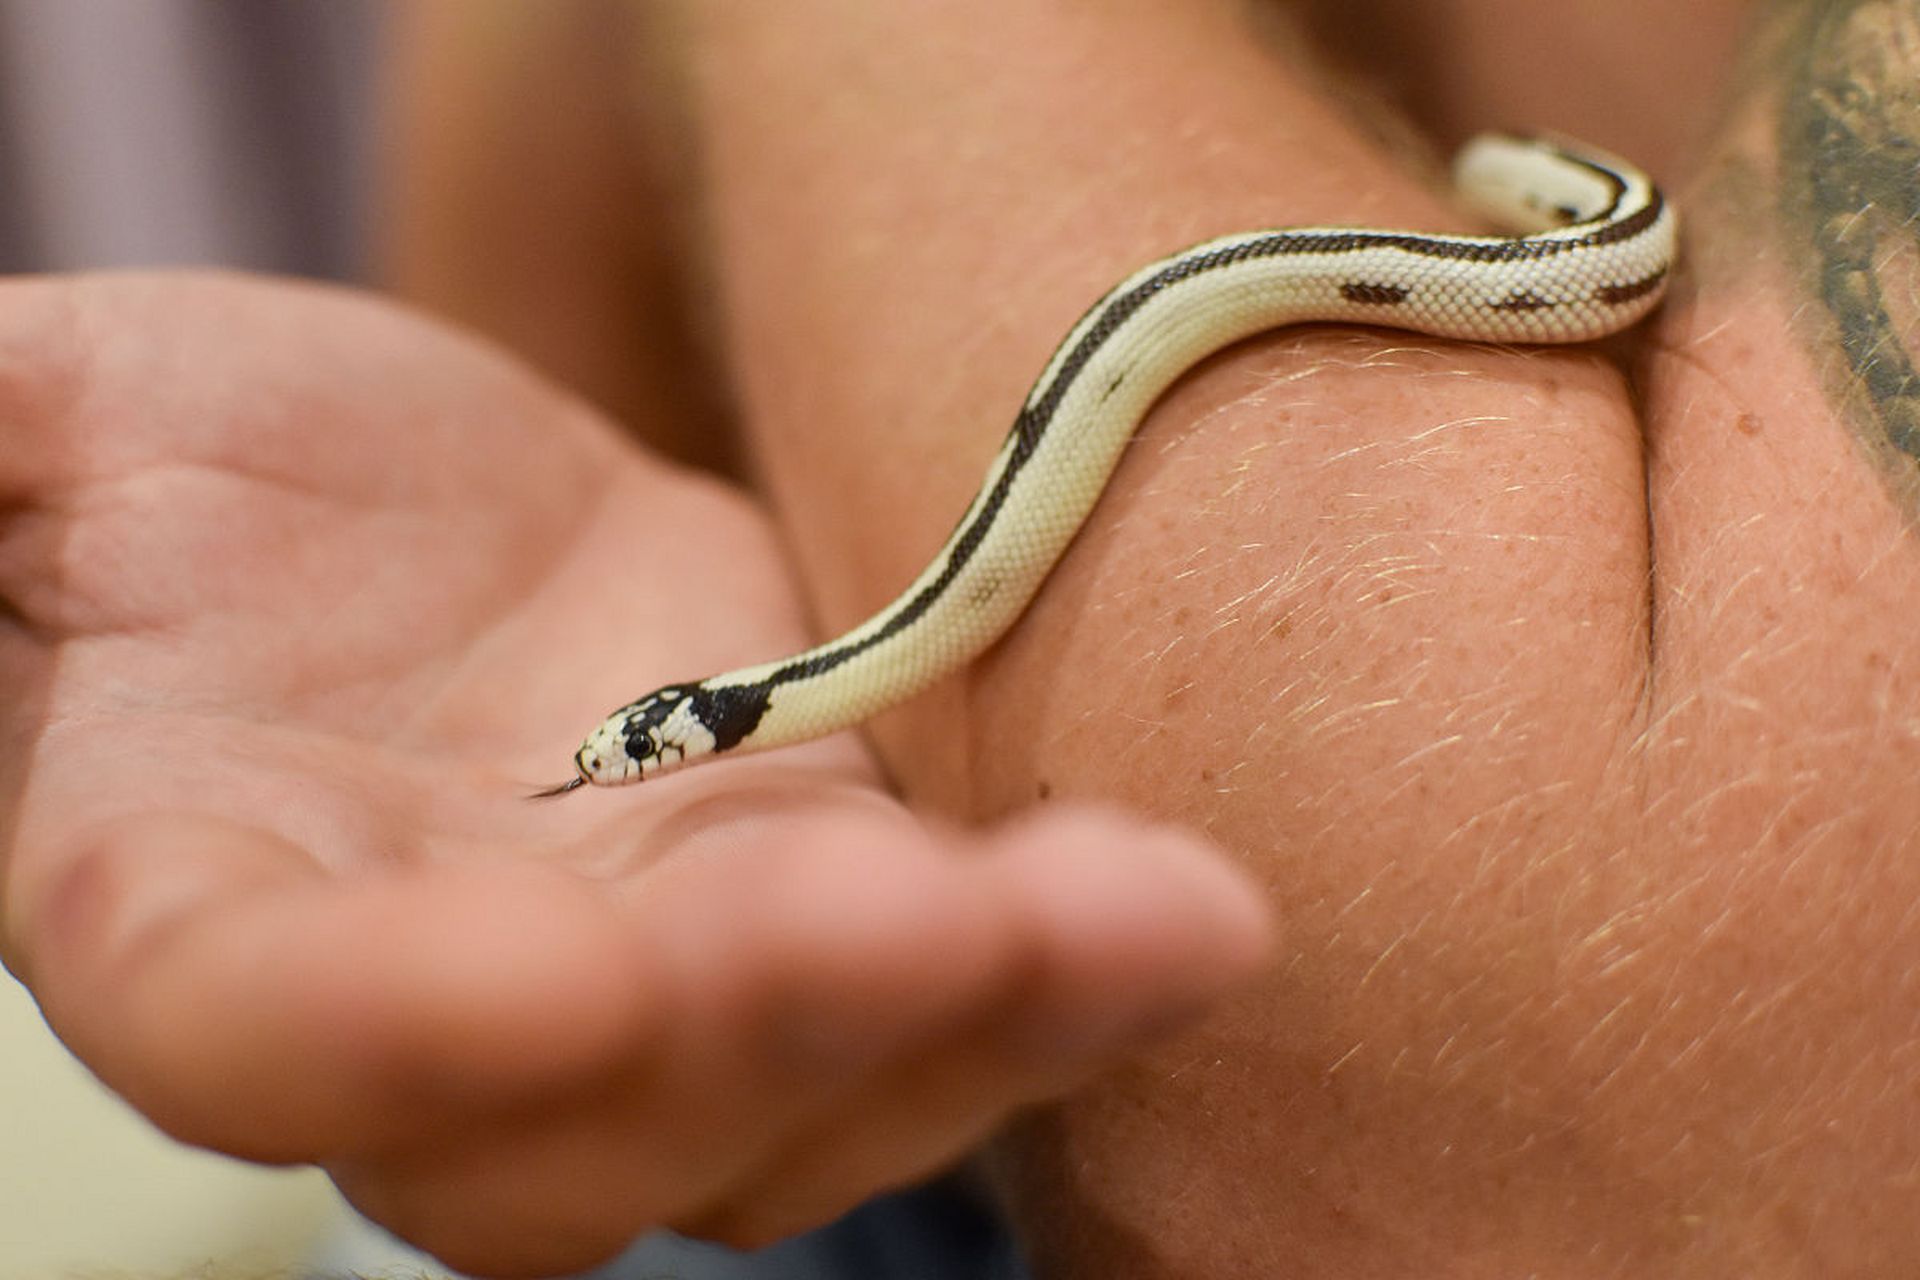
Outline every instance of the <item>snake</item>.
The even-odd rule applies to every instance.
[[[1677,213],[1645,172],[1605,152],[1564,139],[1482,133],[1456,155],[1452,179],[1461,201],[1504,232],[1469,236],[1359,227],[1304,226],[1243,232],[1211,239],[1141,267],[1109,290],[1069,330],[1034,381],[971,504],[925,569],[893,601],[842,635],[788,657],[657,688],[609,714],[574,755],[575,776],[539,796],[654,778],[702,761],[806,741],[859,725],[974,661],[1016,623],[1087,519],[1149,407],[1186,371],[1223,348],[1262,332],[1302,323],[1349,323],[1399,328],[1439,338],[1500,344],[1563,344],[1597,340],[1634,324],[1660,302],[1675,260]]]

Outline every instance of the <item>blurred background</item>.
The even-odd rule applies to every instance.
[[[0,0],[0,269],[8,272],[180,264],[221,265],[340,278],[364,277],[368,268],[368,228],[382,16],[379,0]]]
[[[11,273],[153,266],[221,266],[364,282],[373,274],[371,239],[385,28],[397,7],[378,0],[0,0],[0,271]],[[340,1273],[433,1275],[419,1260],[357,1222],[317,1171],[267,1170],[184,1148],[163,1137],[100,1085],[50,1036],[26,990],[0,972],[0,1280],[49,1280],[69,1276],[137,1278],[295,1276],[316,1268]]]

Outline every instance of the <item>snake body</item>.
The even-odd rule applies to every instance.
[[[612,712],[588,737],[573,759],[578,776],[544,794],[647,779],[701,760],[795,743],[854,726],[919,692],[981,654],[1018,619],[1095,504],[1142,417],[1176,378],[1207,356],[1256,333],[1302,322],[1359,322],[1455,339],[1519,343],[1569,343],[1596,339],[1628,326],[1658,304],[1673,260],[1677,225],[1673,210],[1645,174],[1611,156],[1572,144],[1485,134],[1469,143],[1455,162],[1454,179],[1464,199],[1516,235],[1462,236],[1360,228],[1308,227],[1253,231],[1207,241],[1136,270],[1092,306],[1067,334],[1035,381],[972,503],[943,547],[908,588],[871,618],[833,640],[776,661],[662,687]]]

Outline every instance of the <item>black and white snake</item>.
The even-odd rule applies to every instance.
[[[1571,343],[1599,338],[1631,324],[1657,305],[1675,252],[1676,216],[1646,175],[1610,156],[1568,144],[1490,135],[1474,139],[1455,161],[1455,180],[1464,199],[1517,235],[1462,236],[1354,228],[1295,228],[1247,232],[1211,240],[1145,266],[1114,287],[1067,334],[1034,384],[969,509],[926,569],[890,605],[835,639],[787,658],[657,689],[607,716],[574,755],[578,776],[543,795],[649,778],[710,757],[796,743],[860,724],[967,663],[996,641],[1018,619],[1097,501],[1132,434],[1152,403],[1183,373],[1217,350],[1262,331],[1302,322],[1359,322],[1457,339],[1521,343]]]

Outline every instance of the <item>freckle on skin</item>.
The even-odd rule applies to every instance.
[[[1762,423],[1758,415],[1751,412],[1743,412],[1738,417],[1735,424],[1737,430],[1745,436],[1754,437],[1760,435],[1762,431]]]

